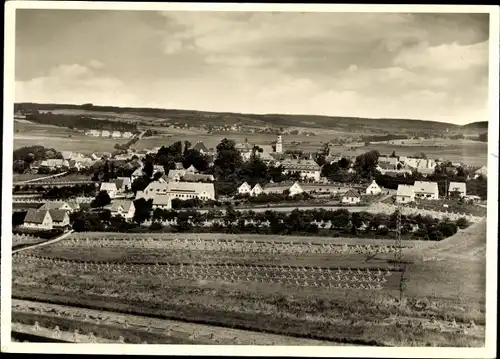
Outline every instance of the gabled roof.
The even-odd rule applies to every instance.
[[[64,206],[66,204],[71,207],[72,206],[68,203],[60,201],[55,201],[53,202],[47,202],[42,205],[38,210],[58,210]]]
[[[208,181],[214,181],[214,177],[213,175],[209,175],[192,173],[186,173],[182,176],[182,180],[185,181],[189,182]]]
[[[195,173],[200,172],[192,165],[188,167],[189,168],[185,170],[188,172],[190,172]]]
[[[256,190],[257,188],[257,190],[262,192],[263,190],[263,189],[258,182],[252,189],[252,191]]]
[[[204,143],[200,141],[192,148],[201,152],[208,152],[208,150]]]
[[[414,192],[417,193],[438,193],[438,184],[435,182],[419,181],[415,181],[414,186]]]
[[[28,209],[28,210],[24,220],[25,223],[29,223],[42,224],[45,217],[48,211],[46,210],[37,210],[32,208]]]
[[[170,169],[167,175],[168,180],[169,179],[173,179],[177,176],[181,177],[185,175],[186,174],[186,170],[182,169],[183,170],[174,169],[176,170]]]
[[[133,201],[129,200],[115,200],[110,204],[109,204],[103,208],[108,209],[113,212],[118,212],[120,209],[121,206],[123,212],[129,212],[130,208],[134,206]]]
[[[215,197],[214,183],[187,182],[170,182],[165,185],[167,185],[167,192],[188,192],[192,193],[201,194],[205,192],[206,196]]]
[[[141,176],[143,175],[143,171],[141,167],[137,168],[132,174],[132,176]]]
[[[414,193],[414,187],[410,185],[400,184],[399,183],[396,196],[413,197]]]
[[[56,222],[62,222],[68,217],[68,213],[66,211],[62,210],[57,210],[53,209],[55,210],[49,210],[50,215],[53,221]]]
[[[113,190],[117,190],[117,187],[115,183],[106,182],[102,182],[100,188],[101,191],[104,190],[108,191]]]
[[[466,183],[464,182],[450,182],[449,187],[449,192],[459,191],[461,193],[466,193]]]
[[[238,188],[238,189],[243,188],[248,188],[250,191],[251,187],[247,182],[245,182],[241,184]]]
[[[124,187],[124,183],[123,179],[118,179],[118,178],[116,179],[112,179],[110,182],[115,184],[117,188],[118,189],[122,189]]]
[[[281,164],[282,167],[287,170],[316,170],[320,171],[320,166],[313,160],[312,159],[302,160],[297,160],[285,159]]]
[[[344,193],[343,197],[350,198],[360,198],[361,196],[359,192],[356,190],[353,189],[349,190],[345,193]]]
[[[153,205],[171,205],[171,199],[170,195],[162,195],[160,196],[155,196],[153,199]]]

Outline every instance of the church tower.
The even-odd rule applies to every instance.
[[[283,145],[282,136],[280,135],[279,134],[277,139],[276,146],[276,153],[282,153],[283,151]]]

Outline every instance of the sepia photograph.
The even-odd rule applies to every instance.
[[[453,6],[248,4],[102,3],[10,1],[6,10],[2,208],[2,351],[16,352],[107,353],[143,352],[209,354],[330,356],[345,355],[425,356],[494,357],[496,344],[499,58],[498,6]]]

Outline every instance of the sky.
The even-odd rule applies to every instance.
[[[488,120],[488,14],[331,13],[265,12],[187,12],[76,10],[23,10],[16,13],[15,76],[15,102],[62,103],[167,108],[249,113],[305,114],[339,116],[406,118],[449,122],[459,124]]]

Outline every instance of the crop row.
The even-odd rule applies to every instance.
[[[109,239],[95,240],[80,240],[70,239],[57,243],[58,246],[74,248],[76,247],[105,248],[124,248],[122,247],[137,248],[164,249],[169,250],[193,250],[225,252],[274,253],[300,253],[333,254],[361,254],[384,253],[391,253],[396,251],[396,246],[390,245],[368,245],[309,244],[285,242],[266,242],[234,241],[228,242],[205,240],[186,240],[182,241],[178,240],[113,240]]]

